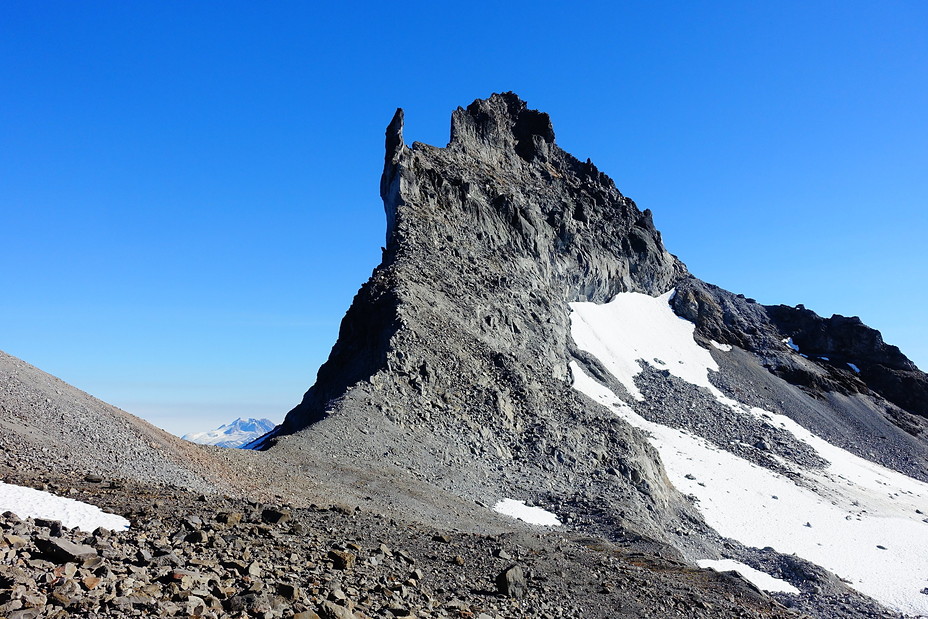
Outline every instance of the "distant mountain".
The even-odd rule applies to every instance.
[[[210,431],[192,433],[184,435],[182,439],[195,443],[222,447],[239,448],[274,429],[275,424],[267,419],[239,419]]]

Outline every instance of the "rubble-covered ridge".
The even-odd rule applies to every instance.
[[[99,400],[67,383],[15,357],[0,351],[0,462],[25,471],[70,470],[179,486],[204,492],[230,486],[224,480],[225,473],[201,449],[122,410]]]
[[[640,617],[792,617],[786,609],[734,576],[695,569],[680,563],[558,533],[487,536],[437,532],[428,528],[398,523],[386,517],[339,507],[299,508],[229,499],[211,499],[181,492],[166,493],[155,487],[119,484],[118,492],[97,491],[93,498],[109,509],[123,509],[133,522],[129,530],[116,532],[99,528],[91,532],[65,529],[56,521],[18,518],[10,512],[0,515],[0,616],[12,619],[39,617],[231,617],[357,619],[368,617]]]

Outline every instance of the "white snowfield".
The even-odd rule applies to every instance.
[[[797,588],[785,581],[778,579],[735,560],[728,559],[720,560],[702,560],[696,561],[699,567],[712,569],[719,572],[736,571],[744,578],[762,590],[770,592],[779,592],[795,594],[801,593]]]
[[[719,370],[709,351],[695,344],[692,336],[695,325],[674,315],[668,305],[674,290],[656,298],[637,293],[620,294],[608,304],[582,303],[571,303],[571,334],[578,347],[596,356],[622,385],[634,399],[640,401],[644,399],[633,379],[642,369],[638,360],[642,359],[658,369],[667,370],[676,377],[720,394],[709,381],[706,369]],[[663,313],[655,313],[657,306],[666,308]]]
[[[707,390],[719,400],[741,414],[757,416],[767,423],[783,428],[810,446],[830,464],[822,471],[795,470],[801,477],[800,484],[723,450],[694,435],[651,422],[634,413],[632,405],[584,373],[576,363],[570,364],[575,388],[608,407],[632,425],[645,430],[659,452],[670,480],[684,494],[693,496],[706,521],[721,534],[755,547],[771,546],[783,554],[793,553],[828,569],[849,582],[852,587],[898,611],[914,615],[928,615],[928,596],[920,592],[928,583],[928,524],[916,510],[928,513],[928,485],[837,448],[785,416],[746,406],[725,396],[708,381],[709,371],[719,371],[709,352],[693,340],[694,325],[676,316],[668,305],[673,291],[656,298],[636,293],[621,293],[609,304],[572,303],[572,335],[578,346],[597,357],[637,401],[643,398],[633,383],[641,359]]]
[[[98,507],[69,498],[56,496],[47,492],[0,482],[0,513],[11,511],[21,518],[42,518],[60,521],[65,527],[91,531],[99,527],[115,531],[127,529],[130,523],[127,519],[121,516],[105,512]]]
[[[559,526],[562,524],[555,514],[538,507],[527,506],[524,501],[520,501],[507,498],[499,501],[495,504],[493,509],[497,512],[522,521],[532,524],[546,526]]]

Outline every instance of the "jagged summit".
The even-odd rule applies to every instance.
[[[824,319],[805,309],[762,305],[697,279],[665,248],[648,209],[643,211],[589,161],[582,162],[559,147],[548,115],[531,109],[512,92],[477,101],[452,113],[451,139],[445,147],[405,142],[401,108],[387,126],[381,190],[388,225],[383,260],[359,291],[342,322],[337,341],[313,385],[279,427],[253,444],[296,470],[314,470],[320,461],[340,475],[358,476],[357,492],[385,497],[425,520],[444,520],[446,511],[435,506],[452,497],[486,506],[504,498],[532,501],[553,510],[566,525],[614,539],[652,544],[690,560],[727,555],[784,566],[794,560],[775,553],[762,556],[732,540],[722,548],[693,497],[703,490],[683,468],[702,454],[709,472],[734,461],[747,476],[761,470],[765,480],[805,478],[804,487],[824,487],[842,496],[843,487],[817,476],[830,464],[806,430],[840,448],[842,463],[861,457],[922,482],[928,481],[928,421],[925,417],[928,378],[871,329],[849,318]],[[655,440],[655,432],[682,442],[676,451]],[[885,491],[868,493],[876,512],[884,508]],[[789,424],[768,422],[777,415],[805,429],[791,433]],[[667,459],[695,449],[668,469],[658,451]],[[804,505],[818,505],[825,495],[803,496]],[[615,339],[623,327],[633,324],[638,331]]]
[[[482,153],[490,149],[513,150],[527,161],[545,157],[555,140],[553,127],[549,115],[529,108],[515,93],[496,94],[485,100],[476,100],[466,108],[459,108],[452,113],[450,147]]]
[[[549,115],[530,109],[513,93],[497,94],[452,112],[451,141],[444,149],[415,142],[410,149],[403,141],[403,111],[398,110],[387,130],[385,166],[380,191],[386,207],[388,248],[419,240],[414,234],[429,224],[429,235],[457,233],[454,239],[460,244],[487,245],[497,248],[511,244],[516,251],[528,251],[533,259],[549,262],[556,276],[572,278],[573,291],[564,291],[573,299],[609,299],[618,289],[659,291],[686,271],[682,264],[666,252],[648,210],[643,212],[617,190],[612,180],[588,161],[584,164],[555,145]],[[403,218],[414,218],[414,225],[402,227]],[[450,224],[448,231],[434,229],[438,223]]]
[[[531,109],[512,92],[477,101],[452,113],[451,140],[445,149],[417,143],[407,148],[403,138],[403,110],[398,109],[386,131],[386,152],[381,188],[388,223],[385,259],[358,294],[342,325],[339,339],[315,386],[284,422],[284,431],[293,431],[325,415],[328,404],[342,396],[345,389],[385,368],[404,333],[401,327],[407,307],[419,315],[424,307],[441,301],[446,307],[445,315],[429,314],[442,323],[458,313],[474,334],[493,333],[493,348],[518,346],[518,331],[498,329],[499,324],[523,320],[504,308],[509,302],[520,308],[540,307],[527,315],[543,331],[553,331],[551,341],[559,350],[546,355],[553,362],[566,348],[566,302],[582,300],[606,301],[619,291],[664,292],[687,273],[685,267],[665,250],[649,211],[641,211],[615,188],[613,181],[589,162],[583,163],[556,146],[549,116]],[[560,359],[550,373],[566,377],[566,360]],[[543,315],[557,311],[556,327]]]

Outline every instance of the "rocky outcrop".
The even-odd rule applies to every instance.
[[[779,305],[766,307],[767,315],[780,332],[791,338],[798,348],[810,358],[825,359],[841,368],[843,372],[852,371],[870,389],[909,412],[928,417],[928,375],[922,372],[895,346],[884,343],[880,332],[863,324],[859,318],[834,315],[829,318],[822,317],[801,305],[794,307]]]
[[[558,148],[548,115],[529,109],[515,94],[505,92],[453,112],[450,142],[442,148],[404,141],[402,109],[389,123],[381,188],[388,226],[382,261],[358,293],[341,324],[338,340],[310,390],[281,425],[257,444],[298,471],[319,466],[321,453],[335,467],[381,478],[363,482],[375,492],[389,485],[394,494],[443,492],[488,506],[501,497],[527,499],[555,511],[566,524],[609,536],[641,539],[689,557],[705,554],[711,534],[692,504],[670,485],[657,455],[642,434],[572,388],[571,361],[621,396],[625,389],[591,356],[576,348],[570,336],[570,301],[606,302],[620,292],[640,292],[654,296],[675,288],[674,311],[697,325],[696,338],[711,349],[710,340],[743,349],[727,359],[725,391],[794,417],[844,447],[923,479],[928,473],[922,426],[906,412],[925,400],[916,389],[912,407],[902,398],[924,376],[864,326],[766,306],[695,279],[665,247],[649,213],[621,194],[607,175]],[[643,371],[641,377],[683,427],[713,407],[691,410],[709,396],[690,385],[662,386],[662,377]],[[723,447],[732,441],[722,420],[701,424],[706,438]],[[745,450],[764,443],[753,426],[743,428]],[[878,439],[891,446],[875,456],[863,447]],[[786,344],[790,341],[817,354],[799,353]],[[878,379],[882,367],[900,382]],[[403,485],[409,478],[425,484],[412,490]],[[784,453],[805,457],[784,441]],[[664,420],[660,410],[638,411]]]
[[[879,331],[867,326],[857,317],[833,316],[826,319],[801,305],[793,307],[783,305],[765,306],[689,276],[677,284],[677,293],[672,302],[676,313],[696,324],[700,335],[705,339],[738,346],[764,357],[768,369],[789,382],[815,392],[874,393],[907,412],[924,417],[928,416],[928,377],[895,346],[886,344]]]
[[[467,329],[477,337],[491,340],[497,350],[524,346],[520,335],[531,330],[558,331],[546,347],[555,350],[547,358],[559,376],[567,376],[562,351],[567,349],[565,303],[575,300],[606,301],[620,291],[664,292],[685,272],[685,267],[664,248],[649,211],[642,212],[616,189],[613,181],[590,162],[582,163],[556,146],[549,116],[530,109],[514,94],[508,93],[472,103],[452,115],[451,142],[443,149],[417,143],[408,149],[403,140],[403,110],[398,110],[387,130],[385,166],[380,186],[388,223],[384,260],[357,295],[342,324],[338,341],[303,403],[288,415],[284,427],[291,432],[324,416],[326,407],[350,386],[390,364],[407,363],[399,358],[411,350],[397,345],[407,333],[397,334],[410,312]],[[439,305],[453,320],[434,311]],[[549,327],[551,317],[560,324]]]
[[[693,521],[689,506],[667,484],[655,453],[638,434],[571,389],[570,377],[569,301],[606,301],[622,290],[661,294],[687,273],[684,265],[666,251],[649,211],[642,211],[589,161],[582,162],[558,147],[548,115],[529,109],[515,94],[505,92],[453,112],[450,143],[443,148],[403,141],[403,110],[398,110],[387,130],[385,165],[380,187],[388,222],[383,261],[355,298],[342,323],[338,340],[310,390],[263,445],[285,458],[316,450],[338,453],[339,462],[378,463],[395,448],[403,465],[461,496],[512,496],[556,503],[578,518],[596,502],[578,497],[577,478],[596,484],[604,504],[623,505],[621,510],[598,506],[622,522],[639,521],[650,536],[663,537],[667,519]]]

